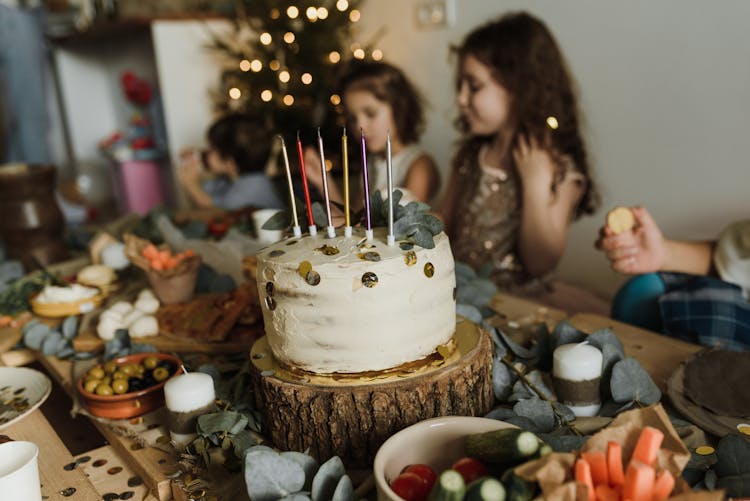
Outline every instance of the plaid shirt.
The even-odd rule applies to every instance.
[[[707,346],[738,351],[750,349],[750,303],[743,297],[741,288],[735,285],[716,278],[675,273],[658,273],[664,282],[666,290],[659,300],[664,332],[670,336]]]

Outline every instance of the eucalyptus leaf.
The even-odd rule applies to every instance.
[[[78,328],[78,320],[77,316],[67,316],[63,321],[61,325],[61,331],[64,338],[69,340],[72,339],[76,336]]]
[[[456,305],[456,315],[462,317],[467,320],[473,323],[477,324],[481,323],[483,318],[481,313],[477,307],[471,304],[462,304],[460,303]],[[455,320],[459,323],[462,319],[458,318]]]
[[[268,230],[283,230],[287,228],[291,225],[292,218],[290,212],[286,210],[281,210],[274,214],[266,221],[265,221],[261,227],[261,229]]]
[[[305,482],[305,475],[303,470],[298,464],[291,460],[283,457],[274,451],[258,450],[250,448],[245,456],[245,468],[244,473],[248,496],[254,501],[275,501],[301,490]]]
[[[303,489],[306,491],[310,491],[312,486],[312,481],[319,468],[318,462],[310,455],[295,451],[281,452],[282,456],[295,462],[300,465],[305,473],[306,480]]]
[[[430,230],[422,226],[418,226],[412,236],[415,244],[426,249],[431,249],[435,247],[433,236]]]
[[[345,474],[345,469],[341,460],[338,456],[334,456],[321,465],[313,479],[311,490],[311,495],[312,501],[330,501],[335,491],[339,481]]]
[[[37,323],[24,331],[23,340],[26,347],[36,350],[41,350],[43,342],[52,331],[48,325],[40,323]]]
[[[497,358],[493,358],[492,379],[493,389],[496,400],[503,402],[510,396],[513,387],[515,376],[510,370],[507,365]]]
[[[553,390],[548,386],[544,379],[541,371],[535,369],[529,372],[525,375],[526,379],[529,383],[533,384],[535,388],[539,391],[546,400],[552,400],[555,398],[555,394]]]
[[[38,318],[34,318],[25,324],[22,328],[22,333],[25,335],[29,330],[33,328],[37,325],[45,325],[48,329],[52,330],[46,324],[42,324],[42,323]]]
[[[715,490],[717,485],[718,476],[714,470],[709,469],[706,473],[703,480],[707,490]],[[748,487],[750,487],[750,482],[748,482]],[[738,494],[729,494],[736,496]]]
[[[53,331],[48,334],[42,342],[41,350],[44,355],[48,356],[52,356],[56,354],[59,350],[60,342],[64,340],[61,333]]]
[[[624,354],[620,351],[616,345],[610,343],[608,344],[604,344],[601,349],[602,353],[602,375],[600,381],[600,392],[603,399],[611,397],[611,380],[612,370],[615,364],[624,358]]]
[[[743,435],[737,433],[733,433],[723,436],[717,445],[716,450],[717,461],[715,467],[716,473],[721,477],[750,473],[750,441]]]
[[[541,432],[534,421],[528,417],[516,415],[508,418],[504,421],[515,426],[522,429],[530,431],[534,433],[539,433]]]
[[[459,287],[474,280],[477,276],[475,271],[471,266],[463,262],[455,261],[455,269],[456,283],[457,287]]]
[[[570,452],[578,450],[583,446],[588,437],[575,435],[561,435],[545,433],[538,433],[539,438],[549,445],[556,452]]]
[[[529,388],[525,385],[523,381],[519,377],[515,382],[513,386],[511,394],[508,398],[508,402],[514,403],[523,400],[538,398],[538,396]]]
[[[197,424],[197,429],[200,434],[209,435],[216,433],[226,432],[231,434],[235,434],[244,429],[247,424],[248,418],[239,413],[230,411],[221,411],[219,412],[204,414],[198,417]]]
[[[564,404],[559,402],[553,401],[551,404],[553,408],[559,425],[562,426],[566,426],[577,420],[576,419],[577,417],[573,412],[568,406]]]
[[[556,420],[552,406],[549,402],[536,398],[521,400],[514,405],[513,409],[519,416],[531,419],[539,432],[548,432],[554,430]]]
[[[524,359],[531,359],[535,357],[537,353],[534,348],[526,348],[517,343],[500,329],[498,327],[496,331],[500,339],[510,351],[518,357]]]
[[[258,444],[261,439],[261,437],[257,434],[248,430],[242,430],[234,435],[232,438],[232,442],[234,454],[239,458],[244,457],[247,450],[253,446]]]
[[[311,499],[307,494],[300,492],[298,493],[294,493],[280,499],[279,501],[311,501]]]
[[[557,324],[557,325],[551,334],[553,349],[565,344],[580,343],[586,339],[586,334],[577,329],[567,320],[563,320]]]
[[[498,333],[498,329],[489,325],[489,324],[483,321],[482,323],[482,327],[489,332],[493,342],[495,348],[494,355],[497,358],[503,358],[507,355],[508,351],[507,347],[500,337]]]
[[[518,416],[512,409],[504,407],[497,407],[490,411],[485,417],[491,419],[493,419],[502,421],[506,421],[510,418]]]
[[[635,405],[635,401],[631,400],[624,403],[619,403],[612,400],[608,400],[604,402],[599,411],[599,416],[606,417],[614,417],[620,413],[624,411],[629,409]]]
[[[314,202],[311,207],[313,216],[314,223],[319,227],[323,228],[327,227],[327,215],[326,211],[323,206],[318,202]]]
[[[351,479],[346,474],[341,477],[338,483],[332,496],[331,501],[354,501],[354,491]]]
[[[661,393],[649,374],[645,370],[638,361],[633,358],[626,358],[614,364],[610,381],[610,387],[613,400],[619,403],[634,401],[644,405],[650,405],[658,402],[661,398]]]
[[[59,358],[62,359],[66,359],[73,356],[76,353],[73,347],[69,345],[66,345],[59,349],[56,355],[58,359]]]
[[[619,339],[610,328],[603,328],[592,333],[587,337],[587,341],[592,345],[603,351],[605,346],[610,346],[615,349],[621,355],[621,359],[625,357],[624,347]]]
[[[132,343],[131,347],[129,351],[130,354],[145,353],[154,353],[158,352],[157,348],[153,345],[148,343]]]

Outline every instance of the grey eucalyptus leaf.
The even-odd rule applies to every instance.
[[[456,315],[462,317],[471,322],[477,324],[481,323],[483,318],[481,313],[477,307],[471,304],[460,304],[460,303],[456,305]],[[461,322],[461,319],[457,318],[457,322]]]
[[[494,356],[497,358],[501,358],[505,357],[508,352],[507,346],[505,344],[501,339],[498,333],[498,329],[494,327],[483,321],[482,323],[482,327],[489,332],[493,342],[495,349]]]
[[[541,392],[543,397],[548,400],[551,400],[555,398],[554,392],[547,384],[543,378],[543,375],[541,371],[535,369],[527,373],[525,377],[535,388]]]
[[[64,338],[69,340],[74,338],[76,336],[78,329],[78,320],[77,316],[67,316],[63,321],[61,325],[61,331]]]
[[[235,434],[244,429],[248,421],[247,417],[239,413],[230,411],[222,411],[212,413],[204,414],[198,417],[197,426],[198,432],[203,435],[210,435],[216,433],[227,432],[231,434]]]
[[[717,474],[713,469],[707,470],[703,480],[707,490],[711,491],[716,489],[718,479]]]
[[[537,354],[533,347],[531,348],[526,348],[517,343],[511,338],[502,331],[501,329],[497,328],[496,330],[498,335],[502,341],[508,348],[512,352],[518,357],[522,359],[530,359],[534,358]]]
[[[625,357],[624,347],[619,339],[614,333],[611,328],[602,328],[590,334],[586,339],[592,345],[603,351],[605,346],[609,345],[620,353],[622,359]]]
[[[586,335],[577,329],[567,320],[563,320],[557,324],[557,325],[551,334],[553,349],[565,344],[576,343],[582,342],[586,339]]]
[[[611,397],[611,380],[612,370],[615,364],[624,358],[624,354],[620,351],[616,345],[609,343],[603,345],[601,349],[602,353],[602,374],[600,382],[600,393],[604,399]]]
[[[291,225],[291,213],[286,210],[281,210],[274,214],[266,221],[265,221],[261,227],[261,229],[268,230],[283,230],[287,228]]]
[[[469,283],[474,280],[477,276],[475,271],[471,266],[463,262],[455,261],[455,271],[457,288],[466,283]]]
[[[426,249],[431,249],[435,247],[433,235],[429,230],[422,226],[418,226],[416,230],[412,236],[416,244]]]
[[[536,394],[529,388],[525,385],[523,381],[519,378],[515,382],[513,386],[511,394],[508,399],[509,402],[514,403],[523,400],[535,398],[538,398]]]
[[[555,412],[557,421],[558,421],[560,426],[566,426],[576,420],[576,416],[570,408],[566,405],[560,402],[555,401],[551,403]]]
[[[281,452],[282,456],[291,460],[300,465],[305,473],[306,480],[303,489],[310,492],[312,485],[312,481],[319,468],[318,462],[311,456],[307,454],[295,451]]]
[[[507,419],[517,416],[517,415],[512,409],[504,407],[497,407],[484,416],[489,419],[493,419],[503,421],[507,421]]]
[[[68,345],[66,345],[57,352],[56,357],[62,359],[66,359],[72,356],[76,353],[72,346]]]
[[[430,231],[433,236],[438,234],[443,231],[443,223],[436,217],[430,214],[421,214],[420,221],[420,226],[424,227]]]
[[[321,228],[325,228],[327,225],[327,213],[322,204],[318,202],[314,202],[311,207],[313,216],[314,223]]]
[[[24,330],[23,340],[26,347],[36,350],[41,350],[43,342],[52,331],[48,325],[40,323],[36,323],[29,328]]]
[[[154,345],[147,343],[132,343],[130,350],[130,354],[145,353],[154,353],[158,351]]]
[[[304,485],[305,479],[304,471],[298,464],[291,460],[283,457],[274,451],[260,450],[254,450],[250,448],[245,456],[245,468],[244,473],[248,496],[254,501],[275,501],[301,490]]]
[[[638,361],[633,358],[626,358],[614,364],[610,381],[610,387],[613,400],[619,403],[634,401],[644,405],[650,405],[658,402],[661,398],[661,393],[649,374],[645,370]]]
[[[575,435],[563,435],[544,433],[538,434],[539,438],[550,446],[556,452],[570,452],[578,450],[583,446],[588,437]]]
[[[354,501],[354,491],[351,479],[345,474],[340,479],[332,496],[331,501]]]
[[[311,501],[311,499],[306,493],[300,492],[298,493],[294,493],[280,499],[279,501]]]
[[[511,393],[513,387],[515,376],[510,370],[505,363],[496,357],[493,359],[492,378],[493,389],[496,400],[503,402],[507,400]]]
[[[311,495],[312,501],[330,501],[335,491],[339,481],[345,474],[345,469],[341,460],[338,456],[334,456],[321,465],[313,479],[311,490]]]
[[[53,331],[47,335],[42,342],[41,350],[44,355],[48,356],[52,356],[56,354],[59,349],[60,343],[63,339],[61,333]]]
[[[30,329],[34,328],[34,326],[42,324],[39,319],[35,318],[25,324],[22,328],[22,333],[25,335]]]
[[[635,401],[629,401],[624,403],[619,403],[612,400],[608,400],[603,403],[598,415],[604,417],[614,417],[624,410],[626,410],[635,405]]]
[[[531,419],[539,432],[551,432],[555,427],[556,420],[552,406],[549,402],[536,398],[521,400],[514,405],[513,409],[519,416]]]
[[[234,435],[232,438],[233,449],[235,454],[238,458],[244,457],[248,449],[255,445],[257,445],[260,439],[259,435],[248,430],[243,430]]]
[[[534,421],[528,417],[516,415],[508,418],[505,421],[522,429],[530,431],[534,433],[539,433],[541,432]]]

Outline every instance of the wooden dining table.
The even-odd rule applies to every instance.
[[[105,499],[106,495],[134,491],[133,499],[150,501],[189,500],[188,494],[171,478],[177,464],[174,455],[154,447],[143,447],[138,440],[119,433],[107,423],[100,420],[91,421],[108,443],[104,446],[73,456],[61,439],[57,423],[59,415],[47,415],[38,408],[21,420],[7,427],[0,432],[18,440],[31,440],[40,446],[39,464],[43,496],[47,499],[77,499],[82,500]],[[698,346],[619,322],[601,315],[582,313],[570,316],[561,311],[545,307],[531,301],[499,293],[491,304],[501,322],[516,324],[544,321],[552,326],[565,318],[578,329],[589,333],[605,327],[611,328],[623,344],[627,355],[636,358],[650,374],[663,392],[667,381],[680,364],[703,347]],[[14,366],[24,365],[38,361],[55,383],[72,397],[75,393],[71,362],[28,350],[14,350],[0,353],[0,364]],[[64,498],[60,493],[71,487],[75,488],[75,495]],[[143,483],[132,487],[127,481],[139,478]],[[94,466],[106,459],[105,466]],[[113,468],[118,471],[112,475]]]

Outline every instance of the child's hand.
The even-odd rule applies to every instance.
[[[613,230],[605,226],[600,229],[600,235],[596,243],[596,247],[604,252],[615,271],[626,274],[641,274],[659,271],[664,266],[667,251],[664,238],[658,226],[648,211],[640,206],[631,208],[637,224],[633,229],[616,234]]]
[[[319,154],[315,148],[309,146],[304,149],[304,156],[305,170],[308,182],[321,191],[323,190],[323,181]]]
[[[512,154],[514,159],[519,177],[524,185],[535,185],[543,188],[548,191],[553,182],[556,166],[549,151],[545,148],[533,137],[529,138],[524,135],[519,135],[517,147],[513,150]]]
[[[184,187],[190,187],[199,186],[203,167],[200,153],[196,150],[195,151],[181,153],[181,159],[182,161],[177,170],[178,179]]]

